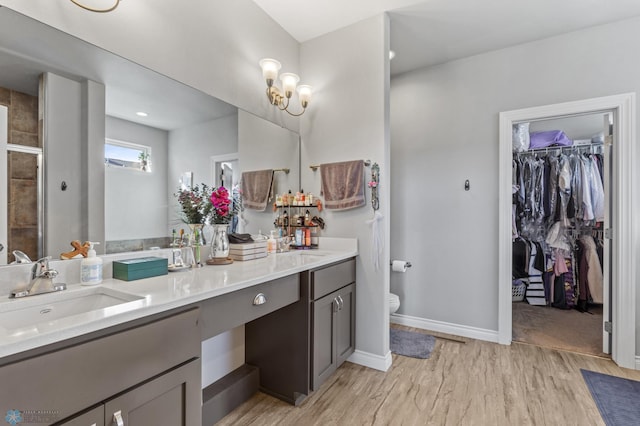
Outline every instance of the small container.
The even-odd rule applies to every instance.
[[[270,230],[270,235],[267,241],[267,252],[270,253],[276,253],[277,251],[277,241],[275,236],[275,232],[273,229],[271,232]]]
[[[311,232],[310,228],[305,228],[305,246],[310,247],[311,245]]]
[[[96,285],[102,283],[103,269],[103,262],[102,258],[97,257],[93,246],[100,243],[89,242],[90,246],[86,257],[81,262],[81,285]]]
[[[113,271],[113,278],[126,281],[131,281],[139,279],[152,277],[156,276],[167,275],[168,271],[168,259],[159,257],[147,257],[143,258],[125,259],[118,261],[113,261],[112,265]]]
[[[303,230],[301,229],[296,229],[295,236],[295,245],[298,246],[303,246]]]

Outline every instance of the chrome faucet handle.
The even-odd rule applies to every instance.
[[[28,263],[32,263],[32,262],[28,255],[27,255],[23,252],[19,250],[15,250],[11,253],[14,255],[15,259],[15,263],[22,264]]]
[[[51,258],[51,256],[47,256],[40,259],[35,262],[32,268],[32,280],[39,277],[44,276],[48,278],[52,278],[57,275],[57,271],[49,269],[49,261]],[[56,275],[50,276],[53,272]]]

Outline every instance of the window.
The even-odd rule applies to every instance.
[[[105,144],[105,165],[109,167],[129,169],[137,170],[145,172],[151,172],[151,148],[147,146],[122,141],[118,141],[110,139],[106,139]]]

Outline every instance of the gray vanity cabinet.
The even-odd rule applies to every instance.
[[[166,313],[99,331],[65,342],[64,346],[33,356],[0,367],[0,394],[0,410],[47,410],[50,420],[38,423],[50,424],[57,421],[66,426],[116,425],[137,426],[201,426],[200,332],[198,308]]]
[[[60,426],[105,426],[105,414],[104,405],[101,405],[93,409],[74,418],[64,422],[60,423]],[[111,425],[111,423],[106,423],[106,425]]]
[[[200,418],[194,414],[201,410],[199,394],[200,389],[194,389],[191,396],[189,387],[193,380],[199,381],[200,371],[200,362],[193,361],[129,391],[105,403],[105,425],[119,425],[118,420],[122,418],[122,424],[129,426],[144,425],[163,426],[178,426],[195,425]]]
[[[300,273],[300,297],[297,302],[250,322],[245,325],[245,362],[260,369],[260,389],[264,392],[296,405],[300,403],[328,377],[352,354],[355,348],[355,259],[352,258],[305,272]]]
[[[355,351],[355,261],[350,261],[311,272],[312,293],[314,297],[312,308],[313,349],[312,354],[312,390],[317,390],[321,384]],[[330,293],[325,293],[337,289]]]
[[[199,399],[196,394],[197,389],[189,390],[190,384],[194,380],[198,381],[200,373],[200,363],[192,361],[153,380],[130,390],[85,413],[59,424],[61,426],[99,426],[103,425],[144,426],[148,425],[159,426],[178,426],[195,425],[197,419],[193,418],[195,413],[200,410]],[[194,393],[190,398],[189,392]]]

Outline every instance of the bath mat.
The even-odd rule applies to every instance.
[[[600,412],[603,419],[607,426],[625,426],[638,424],[640,417],[640,382],[637,381],[581,369],[583,377]]]
[[[392,353],[409,357],[424,359],[428,359],[433,351],[435,344],[435,337],[427,334],[391,328],[390,331],[390,349]]]

